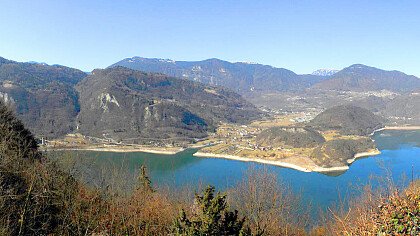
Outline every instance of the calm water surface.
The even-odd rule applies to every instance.
[[[216,158],[202,158],[191,156],[196,150],[191,149],[175,155],[162,155],[142,153],[116,153],[81,151],[72,151],[71,155],[80,157],[89,167],[90,178],[94,179],[105,172],[109,172],[113,169],[118,169],[128,173],[123,178],[127,178],[127,184],[132,182],[140,165],[145,164],[148,168],[153,182],[157,185],[181,186],[186,185],[195,186],[211,184],[221,190],[231,187],[243,178],[245,171],[251,167],[256,168],[266,168],[276,173],[279,179],[292,187],[293,191],[301,193],[305,202],[310,202],[313,206],[324,208],[335,205],[344,197],[357,195],[361,186],[370,183],[374,186],[378,186],[378,177],[392,177],[395,183],[401,186],[406,186],[412,177],[420,179],[420,131],[383,131],[375,134],[374,139],[382,153],[376,156],[361,159],[352,164],[349,170],[336,176],[332,176],[316,173],[306,173],[290,169],[274,166]]]

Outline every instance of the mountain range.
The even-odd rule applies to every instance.
[[[336,73],[329,78],[315,85],[315,87],[321,89],[347,91],[374,91],[385,90],[397,92],[404,92],[411,91],[417,88],[420,88],[420,79],[414,76],[407,75],[398,71],[387,71],[359,64],[355,64]]]
[[[319,70],[310,75],[300,75],[283,68],[278,68],[267,65],[239,62],[233,63],[217,59],[211,59],[200,61],[175,61],[167,59],[133,57],[119,61],[109,67],[120,66],[142,71],[163,73],[169,75],[210,85],[226,87],[241,94],[245,94],[251,92],[269,92],[302,91],[309,88],[328,90],[351,91],[377,91],[386,90],[398,92],[405,92],[420,88],[420,79],[414,76],[407,75],[398,71],[387,71],[359,64],[352,65],[339,71],[333,70]]]
[[[121,60],[109,67],[122,66],[141,71],[163,73],[172,76],[215,86],[220,86],[228,88],[241,94],[256,91],[296,91],[308,88],[322,80],[322,77],[314,75],[299,75],[289,70],[282,68],[276,68],[268,65],[264,65],[253,63],[239,62],[233,63],[217,59],[211,59],[200,61],[176,61],[165,59],[159,59],[136,57]]]
[[[57,65],[50,65],[35,63],[22,63],[0,58],[0,97],[13,107],[18,115],[29,129],[38,135],[51,138],[60,137],[68,133],[79,132],[89,136],[119,140],[126,140],[131,138],[133,142],[140,142],[134,138],[157,139],[184,139],[203,138],[221,122],[240,123],[246,123],[261,116],[261,112],[254,106],[232,91],[219,87],[208,86],[197,82],[177,79],[163,74],[139,72],[123,67],[116,67],[103,70],[96,69],[90,75],[79,70]]]
[[[204,137],[222,122],[233,123],[245,123],[263,116],[259,110],[240,95],[252,93],[268,94],[272,92],[283,93],[291,93],[300,102],[299,96],[310,91],[315,100],[319,95],[318,90],[338,91],[339,98],[341,91],[365,92],[389,90],[393,98],[373,96],[356,101],[365,107],[388,117],[395,117],[399,119],[420,121],[419,104],[420,79],[397,71],[387,71],[358,64],[350,66],[332,74],[321,72],[317,75],[299,75],[289,70],[260,64],[239,62],[235,63],[215,59],[193,62],[181,62],[164,59],[150,59],[138,57],[128,58],[116,63],[105,69],[97,69],[90,73],[59,65],[48,65],[44,63],[22,63],[0,58],[0,97],[13,107],[26,126],[37,135],[49,137],[59,137],[69,133],[78,132],[91,136],[111,138],[115,140],[134,140],[139,137],[145,139],[198,139]],[[286,100],[277,99],[275,103],[282,103]]]

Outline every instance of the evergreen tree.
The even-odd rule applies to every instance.
[[[174,221],[174,231],[175,235],[198,236],[204,235],[208,236],[225,235],[251,235],[250,229],[244,226],[245,218],[239,219],[237,211],[229,211],[226,200],[226,195],[218,193],[214,194],[215,189],[213,186],[209,186],[204,190],[203,195],[196,195],[193,207],[193,215],[189,220],[184,210],[181,210],[180,216]]]
[[[154,192],[151,181],[147,173],[147,168],[143,165],[141,165],[140,170],[140,172],[138,178],[138,188],[136,189],[140,189],[146,192]]]

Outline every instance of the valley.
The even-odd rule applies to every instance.
[[[209,133],[208,137],[189,144],[179,145],[161,140],[156,140],[155,144],[144,145],[119,143],[112,140],[88,137],[80,134],[74,135],[68,135],[62,139],[48,141],[41,147],[45,150],[75,150],[117,152],[140,152],[164,154],[176,154],[188,148],[201,148],[193,155],[199,157],[209,157],[224,158],[249,162],[248,161],[280,166],[294,169],[305,172],[329,172],[346,171],[351,163],[359,157],[375,155],[380,153],[366,136],[358,135],[345,135],[336,130],[326,130],[319,133],[309,128],[305,128],[309,123],[301,121],[307,117],[307,113],[293,113],[274,116],[254,121],[246,125],[227,123],[220,124],[214,133]],[[340,147],[352,141],[359,148],[355,150],[345,148],[341,151]],[[308,137],[307,130],[315,134],[316,138],[320,140],[316,143],[312,140],[307,141]],[[325,149],[331,149],[331,143],[335,145],[332,149],[339,149],[334,153],[329,155]],[[285,134],[272,133],[274,129],[286,130]],[[281,139],[289,139],[292,137],[289,142]],[[267,140],[263,135],[269,135]],[[333,142],[344,142],[338,144]],[[341,162],[336,160],[342,158]],[[281,136],[280,140],[275,140]]]
[[[97,1],[43,1],[2,1],[0,15],[0,236],[48,235],[85,236],[141,235],[146,236],[266,236],[420,235],[420,52],[420,1],[239,1]]]
[[[1,98],[15,108],[18,114],[39,139],[43,150],[84,150],[118,152],[144,152],[166,154],[174,154],[189,148],[201,148],[195,156],[226,158],[284,166],[307,172],[312,171],[325,172],[341,170],[345,171],[354,160],[365,155],[376,155],[378,151],[369,136],[373,131],[388,126],[394,127],[420,124],[420,117],[416,101],[420,87],[420,79],[395,71],[386,71],[358,64],[339,70],[319,70],[310,75],[299,75],[286,69],[266,65],[237,62],[233,63],[216,59],[193,62],[180,62],[169,60],[136,57],[123,60],[105,69],[97,69],[89,73],[61,66],[50,66],[46,64],[22,63],[2,59],[0,78],[2,85],[0,92]],[[36,122],[27,122],[36,115]],[[57,93],[66,94],[58,100]],[[42,107],[30,105],[35,102]],[[20,78],[20,74],[25,74],[25,79]]]

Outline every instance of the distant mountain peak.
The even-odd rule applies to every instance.
[[[260,63],[249,61],[241,61],[236,63],[240,63],[245,64],[256,65],[260,65]]]
[[[148,61],[153,61],[165,63],[173,63],[177,62],[171,59],[154,58],[147,58],[135,56],[136,57],[133,57],[125,59],[128,63],[132,63]]]
[[[319,69],[313,72],[312,75],[321,76],[331,76],[337,73],[338,71],[339,73],[339,70],[333,69],[329,69],[323,68],[325,69]]]
[[[36,64],[41,65],[48,66],[48,64],[44,62],[29,61],[26,63],[32,64]]]
[[[408,75],[402,72],[394,70],[385,70],[361,64],[354,64],[338,72],[329,78],[315,85],[316,88],[331,90],[358,91],[379,91],[386,90],[394,92],[408,92],[418,88],[420,88],[420,79],[414,76]]]

